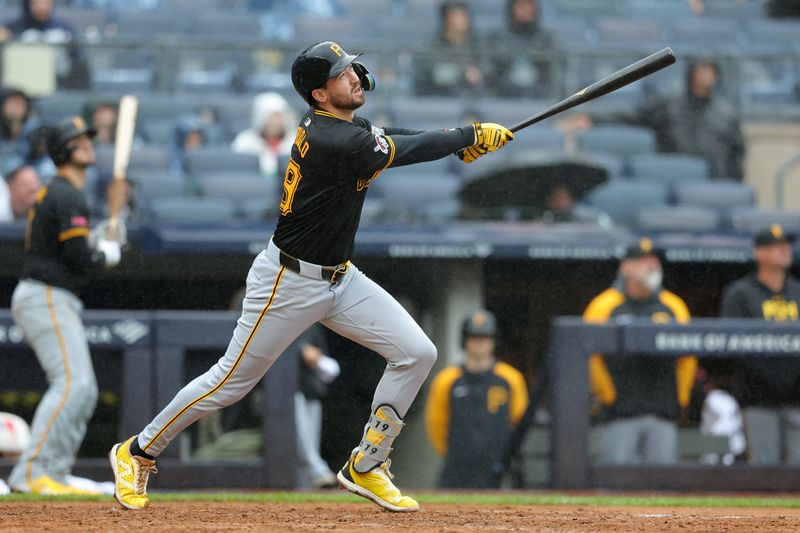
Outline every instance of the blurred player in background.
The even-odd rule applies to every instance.
[[[512,430],[527,410],[528,392],[524,376],[512,366],[495,359],[496,318],[487,310],[478,310],[465,319],[462,328],[462,343],[464,350],[464,364],[447,367],[436,376],[432,383],[426,410],[426,424],[429,438],[436,452],[445,458],[438,485],[442,488],[500,488],[502,454]]]
[[[603,410],[602,440],[599,461],[606,463],[620,464],[627,463],[671,464],[677,460],[677,421],[688,406],[698,364],[695,357],[665,358],[629,356],[604,358],[601,354],[593,354],[590,359],[591,390],[601,403]],[[591,323],[602,323],[625,316],[647,318],[658,324],[674,322],[687,323],[690,319],[688,308],[680,297],[662,288],[663,271],[659,254],[649,239],[642,239],[628,248],[620,264],[618,277],[613,286],[593,299],[584,312],[584,319]]]
[[[31,440],[9,476],[9,484],[15,491],[39,494],[83,494],[90,492],[70,486],[68,478],[97,400],[98,391],[85,332],[80,315],[83,308],[79,295],[86,286],[91,272],[97,265],[114,266],[120,261],[121,252],[119,243],[100,236],[95,249],[89,247],[89,212],[83,192],[87,168],[96,162],[91,139],[94,133],[80,117],[72,117],[51,131],[49,151],[59,171],[48,187],[41,189],[29,214],[22,276],[12,296],[11,309],[15,323],[20,327],[45,372],[49,387],[37,408],[32,424]]]
[[[784,458],[789,464],[800,464],[800,360],[796,357],[755,357],[747,360],[739,360],[735,365],[733,393],[742,407],[749,462],[764,465],[780,464]],[[790,275],[789,270],[793,261],[792,236],[786,234],[780,225],[776,224],[756,235],[754,242],[756,272],[729,285],[723,295],[721,316],[727,318],[757,318],[777,322],[797,322],[800,318],[800,281]]]

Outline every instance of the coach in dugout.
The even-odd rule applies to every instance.
[[[800,357],[756,357],[748,360],[741,360],[736,364],[734,374],[734,394],[742,407],[749,463],[771,465],[782,463],[782,459],[791,464],[800,464]],[[756,272],[729,285],[723,294],[721,317],[756,318],[778,322],[798,321],[800,301],[800,281],[788,274],[793,258],[791,243],[793,238],[785,233],[780,225],[776,224],[756,235],[754,243]]]
[[[445,458],[438,485],[443,488],[499,488],[501,479],[499,466],[504,449],[514,427],[525,413],[528,403],[527,385],[522,374],[510,365],[496,360],[495,353],[496,318],[487,310],[477,310],[464,320],[462,328],[462,345],[464,349],[464,364],[447,367],[436,376],[432,383],[426,408],[426,426],[431,443],[438,454]]]
[[[601,354],[593,354],[590,359],[591,390],[602,406],[601,445],[599,460],[604,463],[621,464],[627,463],[670,464],[677,460],[677,421],[688,406],[697,368],[697,359],[691,355],[678,358],[624,356],[605,359]],[[660,254],[649,239],[644,238],[628,248],[620,264],[617,278],[613,285],[591,301],[584,313],[585,322],[600,323],[623,317],[650,318],[654,323],[689,322],[690,315],[686,305],[681,298],[661,287],[663,274]]]

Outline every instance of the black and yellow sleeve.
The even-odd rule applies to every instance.
[[[676,359],[676,385],[679,405],[683,408],[688,407],[691,396],[691,392],[696,378],[698,363],[696,356],[686,356]],[[665,290],[660,293],[660,299],[661,303],[671,310],[673,315],[678,323],[688,323],[691,319],[688,308],[683,300],[674,293]]]
[[[434,379],[429,392],[425,415],[426,427],[429,439],[434,449],[439,455],[444,456],[447,451],[447,442],[451,415],[450,406],[450,396],[453,385],[461,376],[463,371],[458,367],[448,367],[440,372]]]
[[[508,383],[510,392],[509,407],[509,417],[512,425],[516,425],[523,417],[528,407],[529,397],[527,385],[523,374],[513,367],[503,362],[498,362],[495,366],[494,372]]]
[[[601,354],[592,354],[589,361],[590,387],[593,394],[605,405],[612,405],[616,400],[616,390],[610,373]],[[624,296],[618,289],[610,288],[597,296],[588,304],[583,316],[584,320],[589,323],[606,323],[611,316],[614,310],[624,302]]]

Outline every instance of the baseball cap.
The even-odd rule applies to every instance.
[[[754,246],[757,247],[766,246],[779,243],[790,243],[794,241],[794,236],[786,233],[781,225],[776,223],[756,234],[754,241]]]
[[[660,258],[662,255],[662,251],[654,246],[653,241],[649,238],[643,237],[636,242],[628,246],[623,256],[623,260],[641,258],[650,255],[654,255]]]

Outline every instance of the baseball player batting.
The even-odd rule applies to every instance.
[[[65,121],[51,131],[48,147],[49,154],[58,168],[58,174],[47,187],[41,189],[28,216],[22,277],[12,296],[11,308],[14,319],[24,333],[46,375],[49,387],[38,406],[32,422],[31,440],[9,476],[9,484],[15,491],[39,494],[84,494],[88,492],[71,486],[66,482],[96,403],[98,391],[85,332],[80,316],[83,306],[79,296],[97,265],[113,266],[119,263],[121,254],[119,242],[101,237],[93,247],[89,246],[89,212],[82,189],[85,184],[87,167],[96,163],[91,139],[95,132],[78,116]]]
[[[514,135],[504,127],[490,122],[444,131],[426,132],[377,127],[354,113],[365,101],[364,91],[374,90],[375,81],[367,68],[338,44],[328,41],[310,46],[296,57],[291,72],[294,88],[310,107],[300,122],[286,173],[276,231],[249,271],[242,313],[225,354],[213,367],[184,387],[156,418],[138,434],[114,446],[109,455],[115,476],[117,501],[127,509],[142,509],[148,505],[147,484],[149,474],[155,471],[155,459],[182,430],[206,414],[236,402],[252,389],[292,341],[316,322],[382,355],[388,364],[377,388],[362,439],[336,477],[342,487],[391,511],[417,511],[417,501],[402,494],[393,483],[389,458],[393,442],[403,428],[403,419],[438,356],[434,344],[397,301],[350,262],[363,203],[369,186],[386,168],[439,159],[457,152],[466,163],[505,145]]]

